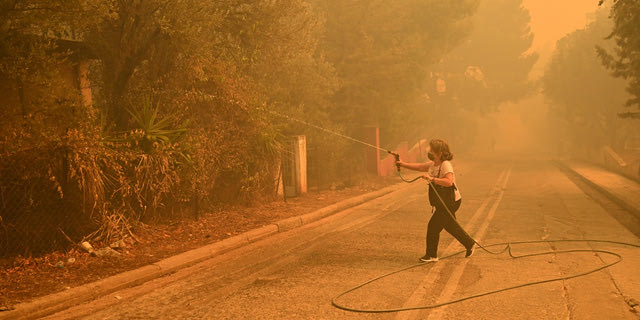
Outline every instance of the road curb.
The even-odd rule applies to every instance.
[[[561,161],[555,161],[556,164],[565,170],[571,173],[585,183],[610,199],[610,200],[626,210],[634,214],[635,216],[640,218],[640,209],[630,204],[626,201],[612,193],[604,187],[594,182],[581,174],[570,166],[565,163]]]
[[[0,320],[11,319],[34,319],[53,314],[90,300],[130,287],[140,284],[193,265],[229,251],[243,246],[274,234],[291,230],[377,198],[398,190],[405,183],[400,183],[371,192],[350,198],[306,214],[281,220],[269,225],[248,231],[214,243],[179,254],[145,266],[64,291],[38,298],[32,301],[18,304],[13,311],[0,312]]]

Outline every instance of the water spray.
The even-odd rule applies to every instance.
[[[607,254],[619,258],[615,261],[582,273],[538,281],[526,283],[469,296],[445,302],[435,304],[401,308],[377,309],[369,309],[350,307],[336,301],[347,294],[363,287],[371,283],[401,272],[421,266],[431,264],[423,262],[416,264],[379,276],[345,291],[334,297],[331,302],[334,307],[347,311],[363,313],[385,313],[434,308],[461,302],[467,300],[515,289],[539,284],[566,280],[584,276],[610,267],[622,261],[622,255],[610,251],[593,249],[589,250],[584,250],[580,249],[559,251],[555,250],[544,252],[522,255],[514,255],[512,251],[513,245],[522,244],[567,242],[606,243],[640,248],[640,245],[636,244],[607,240],[587,239],[576,240],[570,239],[562,240],[536,240],[511,242],[483,245],[474,240],[474,242],[479,248],[488,253],[496,255],[508,252],[510,257],[514,259],[551,254],[555,254],[577,252],[587,252]],[[294,121],[366,146],[389,153],[394,157],[398,175],[404,182],[411,183],[423,177],[421,175],[411,180],[406,179],[401,175],[399,163],[400,157],[398,153],[385,149],[337,132],[270,110],[265,110],[273,115],[284,118],[290,121]],[[440,258],[442,260],[464,253],[466,249]],[[492,251],[487,248],[496,246],[505,246],[502,250],[496,251]],[[446,210],[456,223],[458,222],[450,211],[448,206],[444,205]],[[434,190],[440,201],[444,204],[442,197]],[[426,181],[432,186],[432,181]],[[462,228],[465,233],[467,232]]]
[[[322,131],[331,134],[348,140],[362,145],[382,151],[394,156],[398,175],[404,182],[411,183],[421,178],[421,176],[416,177],[412,179],[406,179],[401,173],[400,166],[397,161],[400,161],[400,155],[397,153],[363,141],[328,129],[322,127],[308,122],[303,120],[279,113],[275,111],[271,110],[263,109],[267,112],[271,114],[288,120],[293,122],[297,122],[305,125]]]

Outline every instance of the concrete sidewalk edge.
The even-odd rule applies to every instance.
[[[568,164],[563,161],[554,161],[557,165],[573,174],[585,183],[591,187],[597,190],[619,206],[632,213],[638,217],[640,217],[640,209],[632,205],[628,202],[617,196],[608,190],[604,187],[589,179],[575,170]]]
[[[56,293],[41,297],[29,302],[19,303],[13,310],[0,312],[0,320],[9,319],[35,319],[56,313],[81,303],[98,298],[117,291],[143,283],[193,265],[274,234],[287,231],[310,223],[401,189],[406,184],[402,182],[368,193],[350,198],[306,214],[281,220],[269,225],[242,233],[220,241],[167,258],[152,264],[118,274],[113,276]]]

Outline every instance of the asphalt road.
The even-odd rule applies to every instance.
[[[424,253],[426,225],[431,213],[428,207],[425,182],[419,181],[380,198],[308,225],[270,237],[167,276],[130,289],[123,290],[45,318],[52,319],[481,319],[640,319],[631,306],[640,299],[640,249],[611,244],[577,242],[543,243],[514,246],[514,253],[522,254],[555,250],[594,249],[614,251],[625,259],[610,268],[577,278],[510,290],[437,308],[387,313],[362,313],[347,311],[332,306],[331,299],[346,290],[384,274],[414,265]],[[639,244],[640,240],[616,219],[612,208],[586,193],[550,162],[510,162],[458,163],[454,161],[463,202],[457,218],[476,240],[484,244],[529,240],[573,239],[605,239]],[[427,263],[382,279],[340,297],[336,302],[349,308],[378,310],[416,307],[440,303],[520,284],[571,275],[593,269],[617,258],[608,254],[589,252],[557,253],[513,260],[508,254],[493,255],[477,249],[471,258],[466,259],[459,255],[432,263]],[[443,230],[438,255],[444,256],[464,249]]]

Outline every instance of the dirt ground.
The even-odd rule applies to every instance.
[[[11,261],[0,261],[0,311],[9,310],[16,304],[30,301],[36,298],[75,287],[143,266],[186,251],[196,248],[272,223],[281,219],[304,214],[351,197],[373,191],[398,182],[392,178],[381,178],[356,186],[340,190],[312,191],[302,196],[251,207],[238,207],[201,215],[198,220],[190,219],[171,222],[159,225],[146,225],[138,227],[134,233],[138,241],[125,239],[126,247],[120,250],[121,255],[117,257],[93,257],[79,248],[63,252],[55,252],[42,257],[19,258]]]

